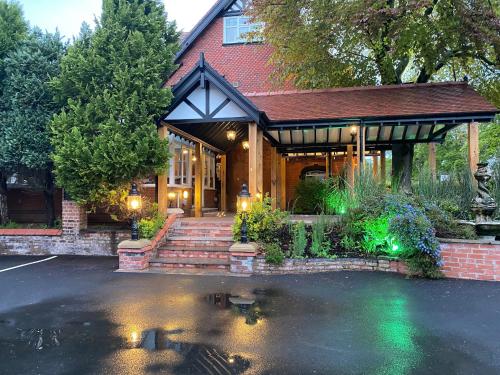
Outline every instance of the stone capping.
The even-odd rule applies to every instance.
[[[19,228],[14,229],[0,229],[0,236],[61,236],[63,232],[61,229],[39,229]]]
[[[463,239],[443,238],[438,238],[439,243],[450,243],[471,244],[483,244],[500,245],[500,241],[485,239],[475,239],[477,240],[469,239]]]

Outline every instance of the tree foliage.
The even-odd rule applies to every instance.
[[[283,80],[291,79],[297,86],[307,88],[380,84],[394,84],[406,82],[429,82],[442,68],[457,65],[468,66],[472,61],[493,72],[498,72],[500,61],[500,32],[499,7],[488,0],[400,0],[254,0],[251,12],[256,20],[264,22],[264,36],[275,48],[273,60],[277,67],[278,76]]]
[[[102,14],[93,33],[85,25],[80,35],[62,60],[61,73],[53,82],[57,97],[65,106],[64,110],[53,119],[52,127],[56,181],[74,199],[81,203],[101,203],[118,194],[131,180],[146,177],[166,167],[168,159],[167,143],[158,139],[155,123],[171,100],[171,91],[162,87],[162,82],[173,71],[173,59],[177,44],[177,35],[174,24],[167,22],[162,1],[156,0],[104,0]]]

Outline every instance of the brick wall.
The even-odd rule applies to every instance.
[[[166,85],[174,85],[194,67],[199,59],[200,52],[204,52],[206,61],[230,82],[239,84],[238,90],[242,92],[262,92],[277,88],[272,83],[270,79],[273,69],[268,62],[272,52],[271,46],[264,44],[245,44],[223,45],[223,19],[220,17],[215,20],[205,30],[191,47],[182,57],[180,61],[181,65],[168,81]],[[286,88],[292,88],[288,84]]]
[[[442,270],[446,277],[465,279],[500,281],[500,242],[496,241],[468,241],[466,242],[458,240],[442,240],[441,249],[441,253],[444,264]]]

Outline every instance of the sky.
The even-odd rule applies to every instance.
[[[94,22],[94,18],[100,15],[101,9],[101,0],[17,0],[23,8],[25,17],[32,26],[38,26],[43,30],[54,32],[57,28],[65,38],[71,38],[79,33],[81,23],[85,21],[92,26]],[[178,28],[185,31],[189,31],[208,10],[214,4],[216,0],[163,0],[168,16],[168,20],[176,20]]]

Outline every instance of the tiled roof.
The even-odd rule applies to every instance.
[[[454,114],[487,113],[498,112],[497,109],[465,82],[448,82],[444,83],[410,84],[316,90],[272,92],[264,93],[249,93],[243,94],[249,99],[261,110],[265,112],[271,121],[318,120],[348,118],[399,117]]]

